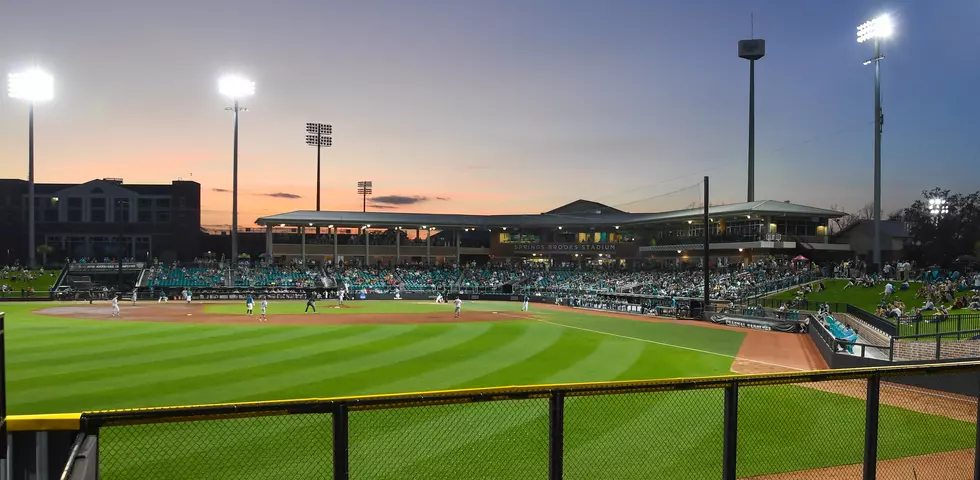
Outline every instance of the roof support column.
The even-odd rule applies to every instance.
[[[370,240],[369,231],[367,227],[363,227],[363,231],[365,240],[365,266],[370,266],[371,262],[370,259]]]
[[[299,231],[301,240],[301,262],[304,267],[304,269],[307,262],[306,257],[306,232],[305,227],[299,227]]]
[[[272,225],[266,225],[266,245],[265,249],[266,257],[271,261],[273,253],[273,242],[272,229],[273,229]]]
[[[338,254],[338,245],[337,226],[331,227],[333,235],[333,263],[336,267],[339,265]]]
[[[460,228],[455,228],[454,232],[456,247],[456,263],[458,267],[460,264],[460,259],[461,253],[460,255],[461,245],[461,239]]]
[[[431,229],[427,229],[426,248],[426,260],[425,264],[428,266],[431,265],[431,249],[430,251],[431,243]]]
[[[399,228],[395,230],[396,236],[396,253],[395,264],[398,265],[400,264],[400,240],[401,232],[402,232],[401,228]]]

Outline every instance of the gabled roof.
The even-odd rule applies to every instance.
[[[544,213],[544,214],[581,215],[597,215],[614,213],[615,214],[624,214],[625,212],[594,201],[580,199],[575,201]]]
[[[367,225],[382,227],[400,226],[405,228],[438,227],[514,228],[529,227],[606,227],[691,220],[698,221],[704,216],[702,207],[658,213],[627,213],[579,214],[559,213],[492,215],[440,214],[383,212],[297,211],[261,217],[256,220],[256,224],[274,226],[282,224],[289,226],[302,226],[311,224],[319,226],[334,225],[348,227]],[[836,218],[846,214],[836,211],[768,200],[762,201],[709,207],[709,215],[717,217],[734,217],[744,215],[756,215]]]

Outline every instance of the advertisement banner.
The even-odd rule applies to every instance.
[[[806,322],[802,320],[785,320],[773,318],[756,317],[737,315],[723,313],[712,315],[710,318],[713,323],[745,328],[768,331],[776,331],[790,333],[802,333],[806,331]]]
[[[93,273],[119,271],[119,263],[79,263],[70,265],[70,272],[75,273]],[[122,265],[123,270],[141,270],[145,267],[143,262],[124,262]]]
[[[607,243],[608,244],[568,243],[512,243],[513,253],[605,253],[614,254],[617,250],[617,244]]]

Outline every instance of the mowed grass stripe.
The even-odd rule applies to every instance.
[[[350,468],[359,470],[359,478],[388,478],[383,475],[377,475],[378,471],[388,472],[402,470],[422,459],[432,459],[436,461],[451,461],[444,455],[460,445],[487,440],[499,433],[532,421],[548,413],[546,400],[520,400],[425,407],[420,409],[372,410],[352,413],[349,420],[350,436]],[[505,440],[502,444],[484,444],[480,446],[490,449],[525,448],[521,446],[509,444]],[[394,478],[452,478],[448,477],[428,476],[427,469],[412,476]],[[507,478],[490,476],[480,478]],[[371,475],[373,469],[377,474]]]
[[[388,437],[388,443],[370,445],[386,453],[375,453],[375,457],[385,458],[385,462],[373,461],[366,455],[363,464],[352,460],[351,467],[358,474],[357,478],[412,479],[459,478],[460,472],[479,471],[479,478],[509,479],[514,478],[546,478],[548,466],[548,404],[546,400],[518,400],[493,403],[490,409],[487,404],[469,406],[466,418],[455,417],[442,424],[432,424],[419,428],[415,437]],[[369,447],[364,449],[366,454],[370,452]]]
[[[412,325],[410,335],[403,335],[383,341],[366,343],[359,348],[312,353],[299,359],[252,367],[235,375],[221,375],[209,380],[213,386],[207,393],[207,402],[229,402],[255,400],[271,400],[298,397],[327,396],[332,393],[308,387],[329,378],[335,378],[395,364],[464,343],[484,333],[486,329],[474,328],[469,325],[436,325],[440,328],[421,328]],[[164,403],[178,403],[186,395],[178,391],[158,396]],[[302,386],[307,386],[296,395],[283,396],[283,392]],[[394,327],[406,326],[383,326],[382,332]]]
[[[138,369],[122,374],[66,384],[61,386],[45,383],[38,387],[19,392],[16,398],[17,404],[26,403],[33,411],[48,412],[64,411],[57,405],[72,405],[71,410],[86,410],[174,405],[189,403],[214,403],[225,397],[218,392],[229,382],[252,382],[253,387],[261,379],[254,372],[272,375],[284,369],[299,368],[318,358],[351,358],[357,356],[356,351],[363,346],[400,345],[415,332],[416,326],[404,325],[397,328],[380,328],[365,327],[359,334],[332,340],[327,331],[322,334],[328,338],[299,345],[292,341],[287,348],[269,349],[256,346],[250,351],[236,352],[234,356],[221,352],[197,358],[198,364],[182,362],[174,368],[165,364],[154,370]]]
[[[141,337],[137,339],[127,338],[112,342],[106,345],[99,345],[99,349],[94,349],[91,343],[71,347],[67,346],[51,346],[47,351],[26,355],[18,355],[7,365],[16,366],[27,363],[31,368],[41,367],[47,365],[59,365],[63,367],[87,360],[92,357],[124,359],[129,356],[138,356],[164,346],[186,342],[213,342],[218,343],[229,337],[234,337],[250,333],[246,330],[232,329],[203,329],[187,328],[182,331]],[[47,354],[43,357],[37,357],[42,354]]]
[[[543,350],[553,345],[561,339],[563,333],[536,323],[521,322],[495,324],[492,330],[513,332],[509,339],[495,338],[488,339],[489,345],[479,345],[476,350],[461,351],[459,357],[450,356],[442,361],[430,362],[436,368],[413,368],[410,364],[392,377],[398,380],[374,383],[370,388],[357,389],[360,392],[386,392],[417,391],[426,387],[438,390],[456,388],[473,379],[496,372],[503,368],[521,363]],[[425,365],[424,359],[417,359],[410,363]],[[569,349],[568,354],[575,355]]]
[[[677,349],[654,344],[646,344],[642,353],[633,364],[616,378],[616,380],[641,380],[655,378],[674,378],[719,375],[729,373],[733,359],[686,350]]]
[[[337,364],[325,365],[317,375],[298,376],[286,371],[282,376],[272,380],[270,385],[281,385],[275,395],[279,398],[301,397],[303,392],[315,392],[321,396],[333,396],[342,394],[356,394],[362,391],[365,385],[375,387],[395,378],[433,370],[494,348],[496,343],[509,341],[520,333],[518,329],[508,328],[503,324],[477,324],[471,323],[450,325],[448,330],[438,337],[421,343],[381,351],[357,361],[346,360]],[[245,398],[255,400],[268,396],[269,392],[253,394]],[[389,393],[398,393],[401,391],[385,391]],[[439,337],[446,337],[442,342]]]
[[[721,427],[722,413],[720,408],[711,408],[721,403],[721,391],[682,391],[572,399],[566,406],[567,458],[566,473],[577,478],[711,478],[715,469],[720,476]],[[635,461],[655,457],[658,461]]]
[[[102,353],[90,353],[84,356],[74,356],[70,359],[65,359],[61,365],[33,365],[11,371],[10,380],[23,381],[46,376],[52,381],[66,381],[72,378],[82,379],[75,374],[84,374],[85,378],[100,378],[104,376],[119,374],[120,365],[124,365],[126,370],[134,370],[140,366],[147,365],[151,368],[158,362],[179,361],[183,362],[204,363],[213,358],[219,358],[225,352],[241,355],[250,349],[269,350],[279,346],[287,349],[300,342],[315,341],[325,336],[335,340],[355,334],[355,329],[342,327],[325,331],[309,329],[267,329],[259,327],[249,330],[229,330],[225,336],[214,336],[162,339],[158,342]]]
[[[639,342],[612,337],[604,336],[596,342],[596,348],[588,355],[562,370],[542,379],[540,383],[568,383],[606,381],[620,377],[634,364],[644,352],[645,344]]]
[[[512,384],[535,384],[578,362],[594,353],[602,342],[602,338],[595,335],[581,335],[574,330],[564,329],[559,337],[543,348],[536,349],[532,355],[515,358],[515,362],[508,362],[491,372],[460,381],[454,388],[471,388]],[[540,329],[528,329],[536,335]],[[536,323],[537,328],[543,326]]]
[[[330,446],[331,442],[331,415],[289,415],[200,422],[152,424],[132,427],[110,427],[100,434],[100,477],[105,480],[139,478],[168,479],[219,478],[309,478],[310,470],[317,470],[332,479]],[[264,471],[273,471],[276,475],[259,476]],[[284,474],[291,470],[297,472],[296,476]]]
[[[180,328],[173,328],[173,326],[162,328],[156,326],[161,325],[167,325],[162,323],[149,324],[136,324],[132,323],[117,329],[77,332],[71,332],[67,335],[56,336],[35,343],[29,339],[19,340],[10,339],[11,347],[8,352],[12,357],[24,356],[29,357],[42,350],[56,348],[81,348],[86,346],[91,347],[98,344],[110,344],[117,341],[134,341],[144,338],[158,338],[163,335],[183,332],[188,327]],[[203,326],[203,328],[216,331],[221,330],[221,326]],[[81,322],[99,322],[88,320],[77,320]],[[140,327],[146,325],[145,329]]]

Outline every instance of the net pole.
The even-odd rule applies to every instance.
[[[708,319],[708,307],[710,299],[710,285],[709,252],[710,236],[709,229],[710,225],[709,210],[709,177],[705,175],[703,179],[704,199],[704,209],[703,213],[704,229],[703,269],[703,280],[704,284],[703,289],[703,299],[704,303],[703,308],[703,315],[704,319]]]

